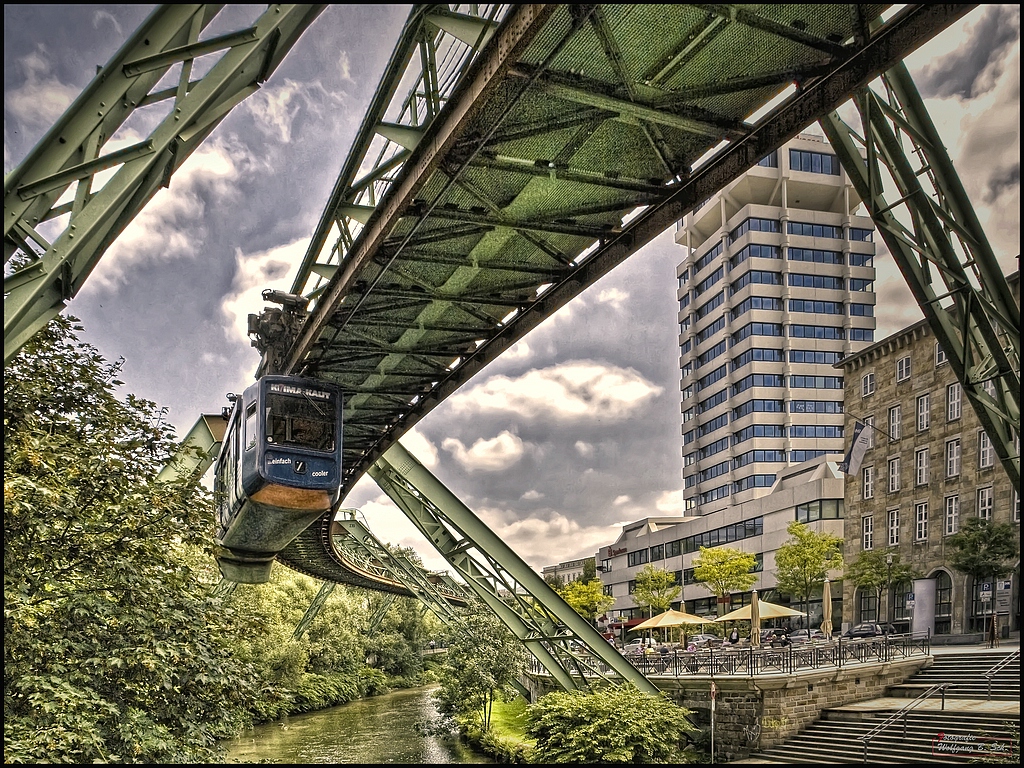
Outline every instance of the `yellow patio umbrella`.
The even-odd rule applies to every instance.
[[[670,609],[635,626],[633,630],[654,629],[672,627],[690,624],[703,624],[708,621],[706,618],[680,611]]]
[[[832,600],[831,591],[830,580],[826,578],[823,584],[823,590],[822,603],[823,615],[821,629],[827,638],[832,638],[833,630]]]
[[[750,622],[751,626],[750,635],[750,644],[753,646],[759,646],[760,642],[760,623],[759,600],[757,590],[752,590],[752,600],[750,606]]]
[[[758,620],[773,618],[797,617],[804,615],[800,612],[772,603],[765,602],[758,599],[757,604]],[[719,622],[742,620],[751,620],[752,606],[746,605],[715,620]]]

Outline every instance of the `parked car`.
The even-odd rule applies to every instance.
[[[707,647],[709,643],[716,644],[722,639],[712,634],[696,634],[687,636],[687,647],[691,644],[698,648]]]
[[[630,641],[623,646],[622,651],[623,655],[638,654],[643,653],[647,647],[653,647],[653,641],[649,638],[637,638]]]
[[[790,641],[795,644],[800,643],[804,643],[810,641],[820,641],[830,639],[827,635],[819,629],[801,629],[795,631],[790,634]]]
[[[866,622],[854,626],[845,633],[842,637],[853,639],[878,637],[891,634],[895,634],[895,628],[890,624],[881,624]]]

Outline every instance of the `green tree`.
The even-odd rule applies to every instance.
[[[585,581],[582,579],[571,582],[558,590],[559,594],[573,610],[593,624],[594,624],[598,615],[602,614],[614,604],[614,598],[603,593],[603,584],[599,580]]]
[[[808,598],[823,585],[829,570],[841,569],[843,565],[842,550],[843,538],[826,532],[815,532],[802,523],[793,520],[786,529],[791,538],[779,547],[775,555],[777,588],[782,592],[798,598],[804,603],[807,616],[807,626],[810,627]]]
[[[757,558],[752,554],[732,547],[722,547],[708,548],[701,546],[699,555],[694,560],[694,579],[718,598],[718,615],[723,615],[724,598],[729,596],[733,592],[746,592],[755,582],[757,577],[753,572]]]
[[[901,561],[900,555],[897,551],[873,550],[865,550],[860,552],[854,560],[845,566],[844,577],[858,588],[873,591],[881,606],[883,592],[888,595],[892,584],[901,584],[915,578],[916,574],[912,566]],[[888,623],[892,619],[888,614],[889,605],[887,599],[885,619]],[[891,556],[891,564],[886,560]]]
[[[521,642],[489,611],[478,607],[475,612],[467,612],[464,617],[464,631],[451,633],[442,668],[441,683],[434,696],[440,714],[448,723],[466,726],[476,724],[484,731],[489,730],[492,705],[497,698],[510,702],[518,693],[514,683],[526,669],[527,651]]]
[[[635,576],[635,588],[632,596],[636,605],[651,616],[669,610],[673,601],[678,598],[681,592],[681,587],[677,584],[675,576],[672,572],[647,564]]]
[[[585,582],[589,582],[598,580],[596,564],[596,559],[592,557],[585,559],[582,571],[581,580]]]
[[[1019,560],[1020,552],[1017,527],[1010,523],[995,523],[975,517],[964,520],[959,531],[947,540],[950,546],[949,563],[955,569],[971,577],[975,584],[1009,575]],[[995,618],[993,618],[993,630],[995,627]]]
[[[688,710],[679,707],[664,696],[646,694],[629,685],[617,685],[593,691],[552,692],[527,709],[527,733],[537,741],[532,763],[621,764],[682,763],[695,762],[693,753],[686,749],[688,738],[698,730],[687,720]]]
[[[108,363],[90,346],[78,341],[75,320],[60,315],[26,345],[4,370],[5,651],[5,761],[61,763],[201,763],[222,760],[216,741],[248,723],[247,705],[265,693],[255,669],[232,656],[239,635],[231,603],[212,594],[212,506],[208,495],[196,481],[156,482],[156,475],[177,450],[174,436],[155,404],[129,395],[122,401],[115,393],[121,363]]]

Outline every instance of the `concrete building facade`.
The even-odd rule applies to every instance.
[[[1020,527],[1019,498],[927,322],[922,320],[845,359],[839,364],[846,381],[846,427],[849,434],[857,421],[865,424],[869,447],[861,463],[847,480],[845,499],[845,561],[850,564],[863,550],[880,550],[899,554],[900,562],[911,565],[921,579],[893,586],[879,601],[872,590],[857,589],[848,579],[844,586],[844,602],[853,621],[890,621],[901,631],[924,628],[939,636],[983,632],[987,616],[996,611],[1003,627],[1019,630],[1019,560],[1015,574],[994,582],[992,601],[981,600],[981,586],[948,565],[948,541],[966,518],[977,516],[998,523],[1010,522]],[[1019,307],[1019,272],[1010,281]]]
[[[839,162],[823,138],[803,134],[770,155],[681,220],[674,239],[688,251],[677,267],[680,359],[683,481],[687,514],[704,515],[766,495],[786,466],[830,453],[843,453],[843,381],[833,364],[874,341],[874,229],[870,218],[853,214],[861,203]]]
[[[805,523],[811,530],[843,536],[844,478],[835,464],[843,457],[833,455],[819,457],[781,470],[775,484],[765,496],[721,509],[708,515],[684,517],[649,517],[626,524],[614,544],[599,549],[597,563],[606,594],[616,599],[608,614],[613,628],[628,629],[644,619],[632,596],[637,573],[648,564],[675,574],[683,590],[673,607],[698,615],[718,616],[716,597],[693,579],[693,562],[699,555],[701,547],[729,546],[757,555],[756,580],[752,588],[758,590],[760,599],[786,604],[789,598],[775,594],[775,553],[789,538],[786,528],[795,520]],[[821,593],[810,600],[809,608],[812,627],[821,624]],[[747,591],[731,595],[725,612],[749,603],[752,595]],[[833,594],[833,616],[838,630],[842,608],[840,594]],[[805,605],[790,605],[796,610],[804,610]]]

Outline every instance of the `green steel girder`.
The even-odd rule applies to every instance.
[[[384,594],[374,611],[369,618],[368,627],[368,634],[373,635],[377,628],[381,623],[398,596],[394,594]]]
[[[285,371],[333,380],[347,391],[343,495],[403,433],[535,327],[775,148],[832,110],[975,5],[762,4],[755,6],[680,4],[549,5],[492,7],[477,14],[500,22],[489,43],[478,50],[465,46],[449,87],[438,90],[439,112],[429,113],[435,81],[429,68],[445,38],[421,34],[430,9],[416,7],[321,219],[292,289],[312,299],[310,313],[291,348]],[[417,85],[404,101],[397,96],[401,78],[413,74]],[[422,48],[421,69],[413,71],[413,53],[429,36],[434,48]],[[889,10],[895,11],[875,29],[866,22]]]
[[[108,247],[232,109],[261,86],[325,6],[272,4],[250,28],[208,39],[199,38],[224,4],[171,4],[159,6],[99,73],[22,163],[4,179],[4,247],[5,251],[4,308],[5,363],[78,292]],[[136,109],[163,103],[167,114],[145,139],[128,147],[102,153]],[[192,80],[195,58],[221,54],[206,74]],[[178,83],[172,89],[154,90],[174,67]],[[112,171],[113,175],[101,187],[97,174]]]
[[[651,694],[658,694],[658,689],[607,642],[600,632],[571,608],[540,576],[400,444],[396,442],[370,467],[369,474],[450,564],[482,602],[506,625],[565,690],[585,688],[598,681],[626,681]],[[570,640],[577,640],[588,648],[589,656],[571,648]]]
[[[329,597],[336,588],[337,584],[333,582],[324,582],[313,599],[293,631],[293,639],[299,639],[305,632],[311,623],[322,609]]]
[[[170,462],[161,469],[157,476],[157,480],[165,482],[190,478],[200,479],[215,461],[220,450],[226,428],[226,419],[221,414],[202,414],[182,441],[179,449]]]
[[[460,620],[454,604],[467,605],[472,598],[452,580],[433,579],[431,574],[404,556],[397,555],[375,537],[363,523],[355,518],[353,510],[340,510],[336,522],[348,536],[336,540],[336,547],[344,550],[347,559],[351,561],[360,558],[365,562],[378,564],[390,578],[401,582],[428,608],[444,623],[456,623]]]
[[[913,293],[975,411],[1014,487],[1020,492],[1020,311],[1010,288],[945,149],[905,65],[899,64],[882,75],[883,95],[865,87],[854,96],[865,135],[860,137],[833,112],[820,122]],[[897,202],[889,204],[883,192],[887,181],[894,183]]]

